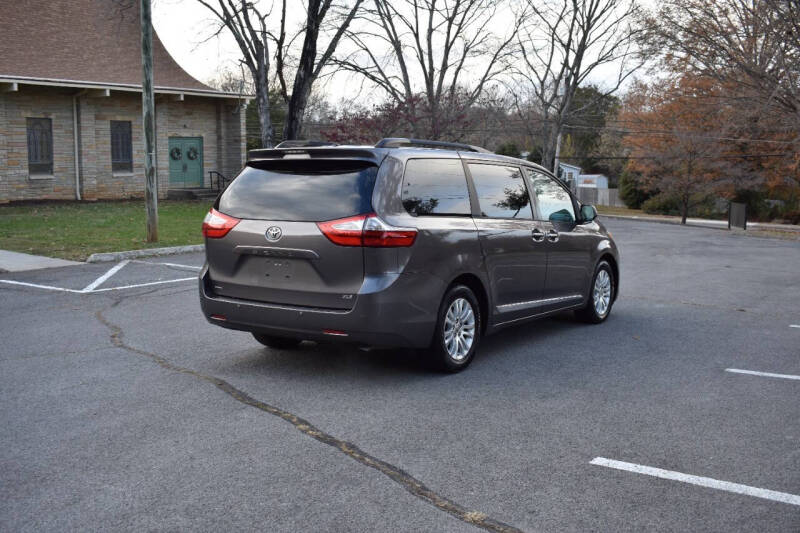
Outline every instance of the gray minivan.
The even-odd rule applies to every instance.
[[[614,240],[598,220],[594,206],[580,205],[562,182],[540,166],[464,144],[410,139],[385,139],[372,146],[313,146],[295,142],[275,148],[249,151],[246,166],[219,197],[203,222],[207,260],[201,271],[199,287],[202,311],[212,324],[251,332],[257,341],[272,348],[291,349],[304,340],[340,340],[371,346],[398,346],[427,349],[443,369],[454,372],[465,368],[474,356],[482,336],[509,325],[571,309],[586,322],[601,323],[608,317],[619,288],[619,255]]]

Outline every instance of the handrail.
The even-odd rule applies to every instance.
[[[221,192],[225,190],[231,181],[231,180],[219,172],[211,170],[213,171],[209,171],[209,176],[211,187],[214,190]]]

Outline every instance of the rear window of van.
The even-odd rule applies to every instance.
[[[372,211],[371,202],[378,167],[373,164],[359,161],[344,161],[292,160],[282,161],[249,163],[233,181],[219,199],[218,211],[237,218],[285,221],[305,221],[320,222],[365,213]]]

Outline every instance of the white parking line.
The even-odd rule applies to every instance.
[[[179,268],[194,271],[198,271],[202,267],[171,263],[161,263],[136,260],[123,260],[110,269],[83,289],[72,289],[46,285],[8,280],[0,280],[0,283],[23,286],[54,291],[82,294],[86,294],[144,287],[187,281],[196,280],[196,276],[170,280],[165,280],[136,284],[98,289],[100,285],[107,281],[129,263],[131,262],[165,266]]]
[[[167,262],[154,262],[138,260],[134,260],[134,262],[143,264],[154,265],[160,265],[189,270],[198,271],[203,267],[188,265],[171,263]]]
[[[730,368],[724,370],[731,373],[745,374],[758,376],[778,378],[794,380],[800,380],[800,375],[794,375],[773,373],[756,371]]]
[[[90,292],[100,285],[106,281],[115,274],[126,265],[129,263],[129,260],[124,260],[119,263],[110,269],[87,286],[83,290],[83,292]]]
[[[618,461],[601,457],[595,457],[590,464],[672,480],[749,496],[800,506],[800,496],[796,495],[729,482],[652,467],[637,464]]]
[[[170,280],[165,280],[138,284],[90,290],[82,289],[71,289],[46,285],[37,284],[8,280],[0,280],[0,283],[36,288],[54,291],[65,292],[80,294],[91,294],[110,291],[143,287],[180,282],[186,281],[197,280],[196,276]]]
[[[134,288],[151,286],[163,284],[173,283],[192,280],[198,280],[197,275],[192,277],[176,279],[137,284],[124,286],[99,289],[90,292],[94,293]]]
[[[80,290],[63,288],[45,285],[36,284],[16,281],[10,280],[0,280],[0,283],[30,287],[49,290],[65,292],[76,293],[84,293],[84,290]]]

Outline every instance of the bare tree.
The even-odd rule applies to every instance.
[[[374,0],[360,15],[360,28],[347,32],[354,49],[351,53],[335,60],[343,69],[362,75],[366,81],[383,90],[395,104],[405,107],[413,118],[425,114],[425,120],[414,120],[411,127],[415,136],[427,135],[434,139],[441,137],[451,116],[462,113],[476,102],[486,88],[506,67],[512,53],[512,46],[521,17],[513,16],[507,36],[497,37],[488,26],[506,4],[505,0]],[[423,81],[420,87],[415,80]]]
[[[279,28],[275,33],[269,28],[273,18],[272,11],[264,11],[253,2],[246,0],[196,0],[213,13],[220,24],[215,36],[225,28],[234,36],[242,54],[242,61],[248,68],[253,80],[259,117],[261,143],[262,147],[272,147],[274,135],[270,114],[269,95],[271,65],[270,42],[274,43],[275,72],[283,97],[288,104],[286,120],[284,127],[284,139],[296,139],[300,134],[303,116],[313,84],[328,63],[343,35],[364,0],[355,0],[352,7],[334,5],[332,0],[307,0],[305,24],[292,36],[287,38],[287,1],[283,0],[281,4]],[[293,61],[293,43],[303,34],[303,43],[296,64],[292,90],[288,91],[286,80],[287,64]],[[335,18],[333,35],[322,54],[317,56],[319,38],[321,29],[331,18]]]
[[[558,142],[569,117],[580,113],[596,103],[591,101],[578,108],[573,107],[573,99],[578,87],[587,83],[590,76],[602,68],[613,68],[615,72],[612,82],[598,92],[598,98],[604,98],[616,91],[630,75],[643,64],[634,53],[640,31],[635,22],[638,9],[634,0],[525,0],[531,14],[519,33],[518,42],[522,60],[514,72],[515,83],[512,90],[518,115],[528,125],[531,135],[540,139],[541,164],[547,168],[554,168]]]
[[[301,31],[305,35],[297,64],[291,92],[288,92],[285,76],[285,67],[292,52],[290,44],[294,39],[287,40],[286,26],[287,4],[286,0],[282,0],[280,30],[274,38],[276,43],[276,68],[282,94],[288,106],[284,131],[284,139],[296,139],[301,135],[302,122],[313,84],[330,61],[338,45],[361,6],[364,0],[355,0],[351,7],[335,5],[332,0],[308,0],[306,21]],[[332,36],[321,55],[317,57],[319,36],[324,24],[328,23]]]
[[[240,69],[236,69],[229,66],[223,66],[210,78],[205,82],[209,86],[228,93],[253,94],[255,90],[249,71],[245,72],[244,68]]]
[[[736,136],[752,138],[761,145],[767,144],[786,154],[785,158],[772,159],[770,163],[778,181],[797,190],[800,185],[800,3],[796,0],[665,0],[658,11],[648,17],[649,41],[653,49],[661,53],[661,65],[674,72],[684,72],[714,80],[720,88],[716,104],[728,106],[738,115],[734,132]]]
[[[795,124],[800,118],[800,4],[795,0],[665,0],[658,11],[648,18],[651,43],[662,51],[665,63],[676,70],[688,70],[695,74],[710,77],[729,87],[737,89],[734,97],[761,106],[761,112],[789,114]]]

